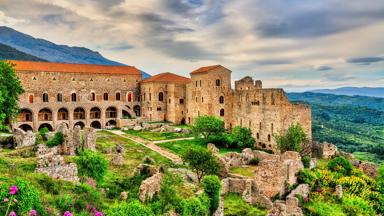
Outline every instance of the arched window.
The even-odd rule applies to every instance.
[[[96,97],[95,93],[93,91],[91,94],[91,101],[95,101]]]
[[[158,96],[158,100],[161,101],[163,101],[163,96],[164,98],[163,92],[160,92]]]
[[[29,103],[31,103],[32,104],[34,99],[33,96],[34,95],[29,95]]]
[[[104,98],[103,96],[104,100],[104,101],[108,101],[108,93],[104,93]]]
[[[43,102],[48,102],[48,93],[44,93],[43,96]]]
[[[85,119],[85,110],[82,108],[79,107],[74,110],[73,118],[76,120],[81,119]]]
[[[220,116],[224,116],[224,109],[220,109]]]
[[[72,102],[76,102],[77,101],[77,97],[76,93],[72,93],[71,96],[71,98]]]
[[[132,101],[132,94],[130,91],[127,96],[127,101],[130,102]]]
[[[119,101],[120,101],[120,93],[116,93],[116,100]]]
[[[216,81],[216,86],[221,86],[221,81],[222,80],[218,79]]]
[[[58,93],[57,96],[57,102],[62,102],[63,98],[63,97],[62,93]]]
[[[107,108],[106,113],[106,118],[116,118],[117,116],[117,112],[116,108],[112,107],[108,107],[110,108]]]
[[[224,103],[224,96],[220,96],[219,99],[219,103],[222,104]]]

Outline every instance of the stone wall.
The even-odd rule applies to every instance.
[[[20,148],[24,147],[31,146],[35,145],[36,138],[34,133],[31,131],[24,132],[24,131],[18,128],[15,128],[14,131],[14,137],[13,135],[14,141],[13,141],[15,149],[16,148]]]

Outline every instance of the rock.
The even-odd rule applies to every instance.
[[[112,158],[111,163],[112,165],[116,166],[120,166],[124,165],[124,158],[122,154],[120,153],[119,153],[114,157]]]
[[[213,144],[212,143],[208,143],[207,145],[207,149],[214,154],[218,154],[219,153],[219,149]]]
[[[103,151],[105,154],[112,154],[113,150],[111,147],[106,147],[108,148],[104,148]]]
[[[137,125],[132,129],[135,131],[141,131],[142,129],[143,128],[139,125]]]
[[[15,128],[14,131],[14,147],[16,148],[20,148],[24,147],[31,146],[35,145],[36,138],[33,132],[31,131],[24,132],[24,131],[18,128]]]
[[[235,167],[239,167],[244,164],[242,162],[242,158],[241,154],[240,154],[236,152],[228,152],[230,153],[226,153],[223,157],[227,164],[229,168]]]
[[[183,132],[182,131],[182,128],[174,128],[174,132],[179,133]]]
[[[186,134],[192,134],[192,131],[189,129],[183,128],[181,132],[181,133]]]
[[[96,130],[94,128],[90,127],[85,127],[84,130],[84,140],[83,149],[88,149],[92,151],[96,151]]]
[[[310,164],[309,168],[312,169],[316,167],[317,165],[317,159],[315,158],[311,158],[310,163]]]
[[[124,191],[122,192],[121,192],[120,196],[120,200],[126,201],[128,198],[128,192]]]
[[[149,178],[148,178],[141,183],[139,190],[139,200],[142,202],[151,201],[155,193],[159,192],[161,188],[161,183],[163,176],[163,174],[159,172]]]
[[[378,175],[378,171],[379,167],[378,164],[363,161],[355,160],[351,160],[351,162],[354,166],[360,170],[368,176],[372,178],[376,178]]]
[[[225,178],[227,177],[229,172],[229,168],[226,161],[221,157],[219,156],[217,157],[219,164],[219,175],[221,178]]]
[[[301,184],[298,186],[293,190],[291,192],[288,196],[289,197],[295,197],[297,195],[301,196],[303,198],[308,198],[310,192],[310,188],[308,184]]]
[[[244,164],[249,164],[251,160],[255,158],[252,149],[248,148],[246,148],[242,150],[241,155],[243,163]]]
[[[116,147],[116,153],[124,154],[125,150],[123,145],[121,144],[117,144]]]
[[[343,190],[341,185],[336,185],[336,189],[335,192],[338,199],[341,200],[343,196]]]
[[[314,144],[312,148],[313,155],[314,153],[316,157],[324,159],[329,159],[334,157],[337,153],[337,147],[330,143],[325,142],[318,144]]]

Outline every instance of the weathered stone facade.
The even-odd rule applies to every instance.
[[[16,148],[20,148],[34,145],[36,140],[35,134],[30,131],[25,132],[22,130],[18,128],[15,128],[14,131],[14,141],[13,141],[15,149]]]
[[[53,131],[60,123],[66,123],[70,129],[77,125],[82,127],[106,128],[116,126],[122,127],[129,126],[134,128],[137,122],[128,120],[124,121],[122,117],[139,117],[143,121],[167,121],[179,124],[184,123],[191,124],[196,117],[203,115],[213,115],[223,119],[228,129],[238,125],[251,128],[258,148],[278,150],[272,135],[284,133],[289,126],[295,123],[300,123],[311,140],[311,109],[304,105],[291,104],[282,89],[264,89],[260,80],[255,81],[251,78],[247,77],[235,82],[235,89],[231,89],[231,71],[219,65],[203,67],[191,72],[191,79],[170,73],[164,73],[142,80],[140,71],[134,67],[122,66],[108,66],[73,64],[14,61],[18,77],[21,79],[25,92],[19,97],[21,110],[13,127],[36,131],[40,128],[47,127]]]

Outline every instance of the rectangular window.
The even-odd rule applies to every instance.
[[[157,111],[161,111],[162,110],[161,107],[157,107]]]
[[[180,99],[179,102],[180,104],[184,104],[184,99]]]

